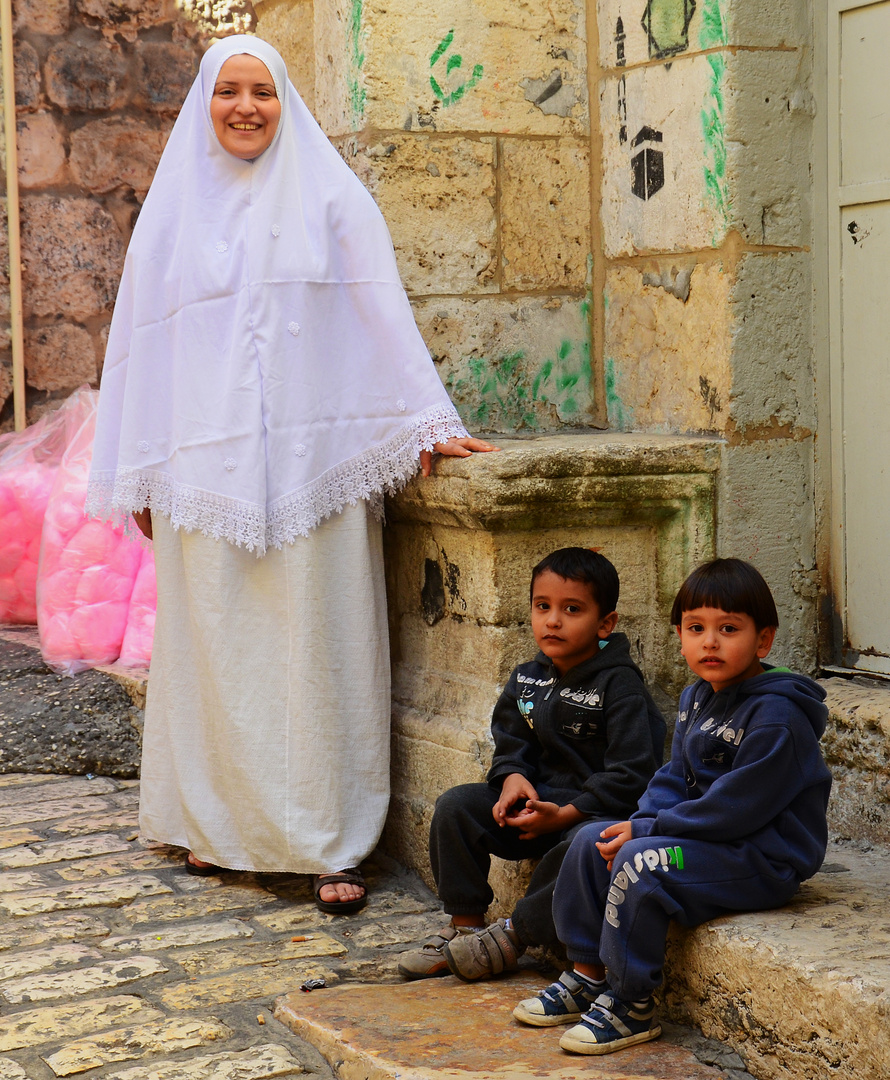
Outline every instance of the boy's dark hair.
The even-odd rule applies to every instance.
[[[703,564],[694,570],[681,586],[671,609],[671,625],[680,626],[684,612],[704,607],[717,608],[726,612],[747,614],[752,618],[758,631],[768,627],[778,627],[779,620],[774,600],[768,585],[758,570],[748,562],[735,558],[719,558]]]
[[[602,616],[608,614],[617,609],[619,593],[619,578],[614,565],[604,556],[590,549],[579,547],[567,547],[552,552],[537,564],[532,571],[530,591],[530,602],[534,595],[535,581],[540,574],[548,570],[564,579],[583,582],[588,585]]]

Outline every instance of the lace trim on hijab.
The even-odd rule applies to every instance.
[[[167,517],[174,529],[196,530],[213,539],[222,539],[263,555],[268,545],[279,548],[301,536],[306,536],[327,517],[360,500],[370,500],[375,517],[383,517],[383,494],[394,494],[417,472],[419,451],[432,449],[435,443],[467,434],[454,409],[439,405],[424,412],[387,442],[368,449],[352,460],[335,467],[299,491],[278,500],[265,513],[262,508],[178,483],[166,474],[146,470],[126,469],[92,475],[89,483],[85,514],[123,524],[133,511],[148,506],[153,512]]]
[[[277,500],[269,509],[267,538],[270,544],[280,548],[285,543],[292,543],[298,535],[305,536],[324,518],[361,499],[372,499],[373,495],[394,494],[417,472],[420,450],[431,450],[436,442],[442,442],[453,436],[462,437],[467,433],[453,408],[434,407],[416,417],[412,424],[384,443],[368,449],[355,459],[329,470],[300,491]],[[382,517],[382,498],[371,503],[376,516]]]

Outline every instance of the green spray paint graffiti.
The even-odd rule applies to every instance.
[[[348,98],[353,120],[353,126],[357,128],[363,119],[366,99],[366,91],[360,81],[360,73],[365,57],[362,46],[363,36],[361,27],[362,15],[362,0],[349,0],[346,23],[347,44],[350,67],[347,83]]]
[[[475,64],[468,78],[450,91],[445,90],[437,79],[435,74],[431,74],[430,83],[435,96],[439,99],[444,108],[461,100],[465,93],[476,85],[482,77],[484,70],[482,64]],[[445,36],[430,56],[430,68],[433,69],[445,57],[453,42],[455,30],[451,29]],[[458,70],[462,67],[463,59],[460,54],[453,53],[445,59],[445,72],[443,76],[447,79],[453,71]]]
[[[632,429],[633,417],[632,410],[627,409],[623,404],[617,392],[616,385],[617,379],[615,367],[615,361],[613,357],[605,357],[605,384],[607,411],[610,427],[624,431]]]
[[[724,57],[719,54],[710,54],[707,58],[711,71],[709,95],[701,114],[703,130],[705,159],[704,176],[707,196],[714,206],[721,220],[713,241],[719,244],[729,219],[729,196],[726,178],[726,150],[723,87],[726,67]]]
[[[706,49],[725,46],[728,42],[728,34],[721,6],[721,0],[704,0],[701,10],[701,23],[699,37],[699,44],[702,49]]]
[[[473,356],[466,363],[466,374],[449,381],[448,387],[468,425],[474,429],[507,431],[553,429],[554,419],[563,424],[583,424],[589,406],[591,373],[589,340],[577,342],[566,339],[561,342],[554,356],[546,360],[535,370],[523,362],[526,353],[519,351],[504,355],[493,361]]]

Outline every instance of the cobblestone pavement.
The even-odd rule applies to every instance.
[[[468,1063],[469,1045],[509,1064],[495,1069],[500,1080],[531,1076],[595,1075],[601,1078],[645,1077],[654,1080],[743,1079],[738,1056],[683,1029],[669,1027],[659,1055],[639,1057],[639,1067],[626,1072],[629,1060],[570,1064],[554,1047],[540,1048],[541,1064],[529,1064],[529,1043],[509,1020],[511,1004],[543,980],[532,968],[513,986],[468,987],[452,978],[408,985],[396,974],[397,953],[441,927],[437,900],[418,879],[383,858],[363,864],[372,899],[362,912],[348,917],[322,914],[314,905],[307,876],[229,872],[205,879],[186,874],[182,849],[142,842],[137,829],[138,782],[110,777],[0,774],[0,1080],[39,1080],[82,1075],[112,1080],[258,1080],[302,1074],[328,1078],[336,1073],[350,1079],[496,1075]],[[329,989],[300,993],[301,983],[323,977]],[[347,1010],[352,1036],[342,1030],[343,995],[351,989]],[[504,1013],[504,1023],[492,1023],[495,1008]],[[450,1063],[434,1068],[431,1053]],[[383,1065],[388,1053],[395,1063],[390,1073]],[[278,1006],[289,1027],[272,1016]],[[432,1019],[419,1025],[425,1008]]]
[[[181,849],[144,843],[137,834],[137,782],[113,778],[0,774],[0,1080],[40,1080],[84,1074],[119,1080],[178,1080],[185,1077],[242,1080],[307,1073],[332,1075],[322,1056],[272,1017],[273,1000],[311,978],[323,977],[330,986],[344,980],[399,981],[392,953],[439,925],[434,899],[416,879],[375,863],[364,864],[373,899],[361,917],[327,916],[313,905],[307,876],[230,873],[202,879],[185,874]]]

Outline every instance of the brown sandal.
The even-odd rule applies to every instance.
[[[315,902],[317,906],[321,911],[332,914],[347,914],[355,912],[364,907],[367,901],[367,885],[360,871],[356,868],[348,868],[339,872],[320,875],[313,875],[312,883]],[[364,888],[365,894],[357,899],[346,901],[325,901],[320,898],[320,891],[325,885],[349,884]]]

